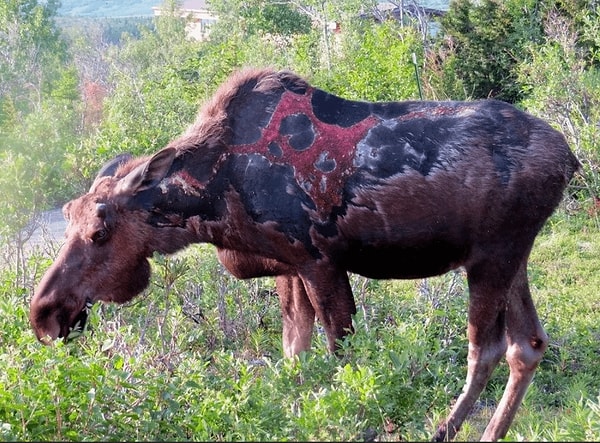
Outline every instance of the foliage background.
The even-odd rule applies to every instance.
[[[154,256],[152,285],[132,304],[95,306],[90,333],[72,345],[39,346],[28,325],[28,303],[37,282],[61,245],[46,235],[39,243],[31,240],[35,228],[45,228],[37,214],[84,192],[104,161],[125,150],[137,155],[153,152],[183,131],[193,119],[198,107],[233,70],[243,65],[267,65],[295,70],[317,86],[348,98],[370,100],[419,99],[416,71],[427,99],[504,99],[547,120],[564,133],[584,166],[537,240],[529,268],[532,292],[551,343],[507,440],[598,440],[600,436],[600,380],[598,369],[599,210],[600,34],[597,2],[578,0],[453,1],[434,35],[419,16],[406,16],[404,20],[375,20],[369,1],[211,1],[220,18],[206,42],[189,41],[172,1],[163,5],[174,12],[157,19],[138,18],[109,20],[57,17],[58,1],[6,0],[0,7],[0,236],[2,245],[0,315],[5,319],[0,336],[0,440],[299,440],[427,440],[464,383],[466,363],[466,285],[461,270],[431,279],[412,281],[377,281],[351,276],[359,312],[355,319],[357,333],[344,341],[345,358],[328,357],[320,330],[316,328],[313,351],[294,360],[281,359],[279,304],[270,279],[239,281],[230,277],[216,261],[211,245],[197,245],[171,257]],[[495,373],[460,438],[477,440],[504,386],[508,368],[503,364]],[[332,32],[326,24],[339,21],[342,32]]]

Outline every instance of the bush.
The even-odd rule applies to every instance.
[[[600,137],[600,72],[595,64],[581,56],[582,52],[576,44],[579,37],[573,30],[572,23],[566,18],[556,14],[550,14],[546,23],[548,39],[544,45],[531,47],[531,60],[519,66],[519,76],[528,97],[522,104],[528,110],[549,122],[563,132],[583,165],[583,172],[575,179],[572,192],[577,193],[584,199],[591,199],[594,206],[594,198],[600,196],[600,152],[597,141]],[[593,12],[590,12],[590,20],[582,31],[583,34],[593,34],[592,30],[598,30],[598,20],[593,20]],[[595,54],[594,62],[600,62],[599,54]]]

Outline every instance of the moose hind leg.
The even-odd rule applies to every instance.
[[[283,325],[283,348],[285,357],[291,357],[300,353],[300,352],[309,350],[310,348],[315,317],[315,311],[310,302],[303,283],[299,277],[295,275],[281,275],[276,278],[276,289],[279,296]]]
[[[499,273],[495,263],[489,261],[467,269],[469,292],[468,328],[467,333],[469,342],[467,375],[465,385],[450,413],[438,428],[432,441],[448,441],[453,439],[476,402],[507,348],[505,333],[506,317],[506,303],[509,285],[512,278],[508,270],[504,273]],[[505,278],[508,272],[510,277]]]
[[[515,278],[510,291],[507,313],[507,323],[506,334],[508,345],[506,358],[510,371],[509,379],[501,400],[483,435],[482,440],[497,440],[505,436],[511,423],[512,422],[547,347],[548,338],[539,321],[531,296],[528,284],[526,269],[526,260],[524,260]]]

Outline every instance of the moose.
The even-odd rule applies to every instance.
[[[351,332],[356,309],[348,274],[355,273],[374,279],[415,279],[439,275],[462,266],[468,282],[468,371],[463,391],[433,437],[437,442],[454,438],[503,355],[511,371],[502,398],[481,439],[496,440],[505,437],[549,341],[539,321],[528,286],[527,261],[537,234],[558,205],[579,164],[562,134],[540,119],[497,100],[368,102],[348,100],[316,88],[291,71],[248,67],[234,72],[201,107],[193,125],[150,157],[119,156],[101,169],[87,193],[65,204],[62,210],[68,223],[62,248],[34,291],[30,306],[30,321],[38,339],[46,344],[81,332],[93,302],[125,303],[147,288],[150,276],[149,260],[155,251],[169,255],[197,241],[213,244],[222,265],[238,279],[273,276],[281,306],[284,355],[290,357],[309,349],[315,321],[319,321],[325,331],[330,352],[339,352],[338,340]]]

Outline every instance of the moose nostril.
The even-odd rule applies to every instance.
[[[39,338],[39,341],[45,345],[46,345],[50,346],[54,344],[54,340],[48,335],[42,336],[44,337]]]

